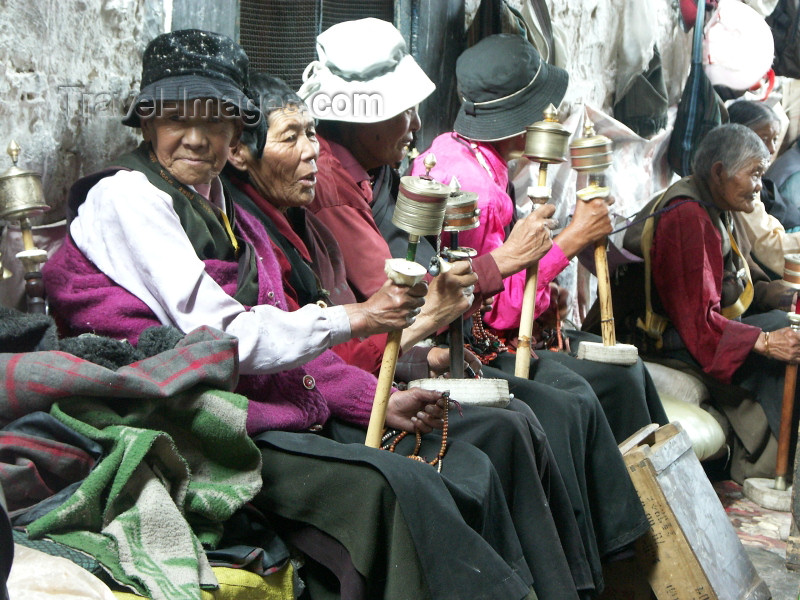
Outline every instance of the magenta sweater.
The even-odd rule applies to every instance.
[[[269,375],[241,375],[236,391],[251,399],[246,427],[251,435],[266,430],[302,431],[324,423],[332,416],[361,426],[368,423],[376,382],[374,376],[356,367],[349,366],[330,349],[304,366]],[[127,339],[135,344],[144,328],[161,324],[144,302],[114,282],[89,261],[67,236],[64,244],[46,264],[43,273],[51,310],[63,333],[70,335],[91,333],[119,339]],[[259,303],[286,306],[280,268],[263,227],[255,218],[241,210],[237,212],[236,232],[253,245],[258,257]],[[206,270],[230,295],[236,290],[238,268],[235,262],[206,260]]]

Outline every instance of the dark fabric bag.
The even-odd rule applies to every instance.
[[[662,62],[657,46],[653,56],[646,71],[637,75],[629,89],[613,106],[614,117],[640,136],[647,139],[667,126],[668,97],[662,69]]]
[[[667,159],[671,168],[681,177],[691,173],[691,161],[698,145],[707,132],[719,125],[728,121],[727,110],[705,74],[702,64],[702,51],[703,29],[702,22],[699,18],[694,31],[691,69],[679,103],[675,122],[667,150]]]
[[[774,54],[773,69],[776,75],[800,79],[800,0],[780,0],[773,11],[765,20],[770,27],[773,35],[774,45]]]

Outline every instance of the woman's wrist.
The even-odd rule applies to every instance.
[[[759,335],[754,346],[753,350],[758,353],[763,355],[769,358],[772,358],[772,349],[770,343],[770,332],[762,331]]]

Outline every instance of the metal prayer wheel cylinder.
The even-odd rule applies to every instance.
[[[782,283],[793,289],[800,290],[800,254],[788,254],[784,256],[785,262]]]
[[[594,124],[587,115],[584,122],[584,136],[573,141],[569,146],[572,166],[577,171],[586,171],[590,173],[600,173],[612,164],[612,140],[606,136],[595,134]]]
[[[522,155],[533,161],[548,164],[564,162],[566,157],[570,133],[557,119],[557,111],[554,105],[550,104],[544,111],[544,120],[535,123],[526,127],[525,148]]]
[[[429,235],[437,235],[441,232],[448,200],[451,190],[446,186],[427,177],[415,176],[403,176],[400,181],[397,201],[392,219],[393,224],[407,233],[420,236]]]
[[[452,191],[447,199],[443,226],[443,231],[448,232],[456,232],[470,230],[478,227],[480,223],[479,219],[480,213],[478,206],[478,195],[472,192],[460,191]]]
[[[13,165],[0,175],[0,219],[13,221],[32,216],[49,210],[49,206],[45,203],[41,179],[39,175],[33,172],[21,169],[16,164],[21,149],[16,142],[12,140],[8,147],[7,152],[11,157]]]

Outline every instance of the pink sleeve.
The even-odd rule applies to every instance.
[[[497,330],[514,329],[519,327],[520,319],[520,309],[522,304],[526,279],[526,271],[521,271],[505,279],[505,289],[495,297],[494,303],[491,311],[485,315],[485,321]],[[539,316],[550,306],[550,282],[565,268],[569,261],[558,246],[554,244],[550,251],[540,260],[539,264],[535,317]]]

